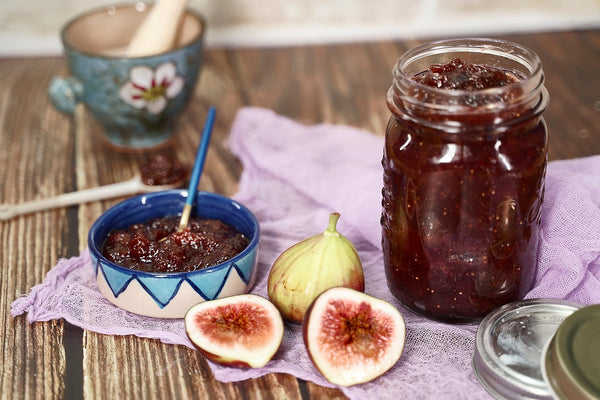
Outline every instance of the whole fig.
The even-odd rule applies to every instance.
[[[331,213],[329,217],[329,225],[324,232],[310,237],[292,246],[286,250],[277,258],[272,267],[268,279],[268,297],[278,309],[285,319],[297,323],[301,323],[308,307],[317,296],[327,289],[334,287],[347,287],[360,291],[364,291],[364,275],[362,265],[356,249],[352,242],[336,230],[340,213]]]

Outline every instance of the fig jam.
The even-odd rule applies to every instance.
[[[547,159],[547,131],[541,114],[548,102],[540,62],[534,53],[515,44],[489,40],[435,42],[416,48],[401,57],[394,71],[394,82],[388,94],[387,103],[392,115],[387,126],[383,159],[384,175],[382,225],[382,241],[386,276],[391,292],[408,307],[427,316],[450,322],[464,322],[479,318],[501,305],[522,298],[533,283]]]
[[[147,185],[153,186],[158,185],[168,185],[183,181],[186,177],[188,173],[188,168],[183,163],[164,154],[157,154],[150,156],[147,162],[141,166],[140,170],[142,182]]]
[[[134,224],[125,229],[120,229],[112,231],[103,245],[102,254],[111,261],[121,266],[135,270],[158,273],[188,272],[206,268],[220,264],[234,257],[245,249],[249,243],[249,239],[232,227],[217,219],[203,219],[196,217],[190,218],[187,229],[177,232],[180,220],[179,216],[150,219],[144,223]]]

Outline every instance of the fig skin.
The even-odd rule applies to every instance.
[[[207,359],[220,364],[235,367],[260,368],[266,365],[273,357],[279,348],[283,338],[284,329],[283,320],[277,308],[268,300],[260,296],[251,294],[244,294],[202,302],[190,308],[184,318],[186,333],[192,343]]]
[[[320,373],[331,383],[342,386],[351,386],[371,381],[382,375],[395,365],[403,353],[406,336],[406,328],[404,319],[398,309],[389,302],[350,288],[338,287],[326,290],[318,296],[308,308],[303,323],[303,339],[310,359]]]
[[[337,231],[336,227],[340,214],[335,212],[330,214],[328,228],[323,232],[312,236],[295,244],[283,252],[274,262],[269,273],[267,288],[269,298],[278,309],[285,320],[295,323],[301,324],[307,309],[317,295],[327,289],[340,286],[349,287],[359,291],[364,291],[364,274],[361,261],[357,251],[351,241]]]

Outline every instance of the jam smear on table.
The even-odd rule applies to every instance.
[[[191,217],[187,229],[177,233],[180,217],[174,216],[152,219],[145,222],[132,225],[126,229],[112,231],[105,242],[102,252],[107,259],[121,266],[135,270],[158,273],[189,272],[210,267],[224,262],[234,257],[245,249],[249,243],[249,239],[231,226],[217,219],[204,219],[196,217]]]
[[[407,306],[421,313],[438,319],[457,322],[479,318],[499,306],[522,297],[532,284],[535,259],[534,244],[540,221],[547,151],[546,127],[537,110],[528,105],[504,108],[500,111],[488,111],[486,97],[466,95],[459,114],[444,114],[427,106],[408,110],[397,99],[389,106],[393,113],[387,127],[383,161],[384,174],[382,227],[384,263],[389,286],[393,294]],[[446,64],[433,65],[427,70],[413,76],[413,81],[433,88],[471,92],[506,86],[500,98],[489,98],[494,102],[509,102],[523,92],[520,85],[509,86],[520,81],[518,73],[484,65],[477,65],[456,59]],[[444,95],[423,89],[416,89],[411,95],[429,101],[442,99]],[[443,127],[449,117],[454,123],[447,131]]]
[[[173,184],[184,180],[189,173],[189,169],[179,161],[172,158],[164,154],[153,154],[148,160],[140,169],[142,181],[144,184],[152,186],[165,185]]]

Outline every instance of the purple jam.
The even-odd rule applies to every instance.
[[[436,64],[431,66],[425,71],[413,77],[415,81],[427,86],[442,89],[453,90],[474,91],[505,86],[521,80],[515,72],[484,65],[474,64],[459,59],[455,59],[445,64]]]
[[[157,154],[150,157],[146,163],[140,168],[142,182],[147,185],[153,186],[164,185],[168,185],[183,181],[186,177],[188,173],[188,168],[179,161],[163,154]]]
[[[507,105],[522,92],[519,75],[515,72],[484,65],[478,65],[455,59],[446,64],[436,64],[412,77],[413,82],[440,90],[429,90],[418,87],[407,93],[424,101],[422,107],[409,108],[399,99],[389,107],[394,113],[387,126],[383,161],[384,177],[382,222],[384,263],[389,287],[393,294],[410,308],[426,315],[445,320],[460,321],[481,317],[497,307],[520,298],[531,287],[535,265],[536,236],[539,229],[546,163],[547,147],[546,127],[535,106],[520,103],[515,106],[488,109],[488,100]],[[444,99],[455,101],[454,90],[462,101],[454,114],[446,111]],[[505,87],[502,96],[490,98],[479,95],[487,89]],[[438,108],[429,107],[434,102]]]
[[[151,219],[145,222],[132,225],[126,229],[121,229],[110,232],[101,252],[109,260],[121,266],[135,270],[157,273],[189,272],[214,266],[231,259],[244,250],[249,245],[249,239],[234,228],[217,219],[203,219],[194,217],[190,219],[188,226],[185,230],[177,233],[180,217],[168,217]]]

